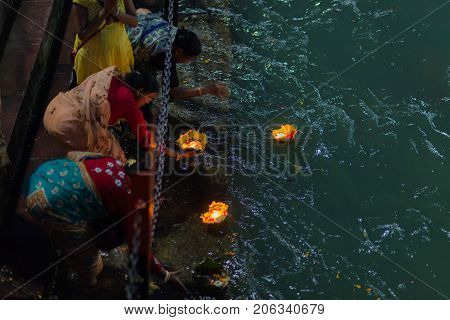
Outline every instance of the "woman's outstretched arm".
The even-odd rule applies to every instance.
[[[200,87],[194,88],[176,87],[172,88],[170,92],[171,98],[175,100],[180,99],[188,99],[201,96],[208,94],[214,95],[218,97],[218,98],[222,100],[226,100],[230,97],[230,93],[228,88],[225,84],[221,83],[214,83],[214,84],[202,86]]]

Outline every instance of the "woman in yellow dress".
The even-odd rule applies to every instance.
[[[73,9],[76,22],[77,32],[74,47],[74,69],[76,77],[76,84],[80,84],[91,75],[112,66],[118,67],[122,75],[129,73],[134,63],[133,51],[124,26],[136,27],[138,23],[136,15],[136,11],[132,0],[73,0]]]

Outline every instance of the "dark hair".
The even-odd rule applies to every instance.
[[[131,87],[137,90],[143,90],[144,94],[145,93],[159,92],[159,85],[154,74],[150,72],[146,72],[135,70],[125,75],[124,81]]]
[[[197,35],[193,32],[185,29],[182,27],[178,29],[175,39],[173,43],[175,47],[182,49],[185,56],[194,57],[200,55],[202,51],[202,46],[200,41]]]

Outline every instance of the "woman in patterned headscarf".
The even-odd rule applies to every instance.
[[[74,150],[97,152],[108,155],[125,162],[126,158],[124,152],[115,136],[108,130],[108,126],[113,125],[121,119],[126,119],[130,127],[135,134],[140,146],[144,149],[155,148],[154,137],[149,130],[139,108],[153,100],[158,93],[158,84],[153,76],[146,73],[132,72],[122,78],[115,67],[111,67],[92,75],[77,87],[67,92],[62,92],[51,101],[44,115],[44,125],[49,133],[66,143]]]

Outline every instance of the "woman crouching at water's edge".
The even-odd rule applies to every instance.
[[[123,163],[111,157],[92,153],[70,152],[67,158],[50,161],[43,164],[33,173],[30,179],[27,195],[27,208],[32,217],[48,236],[62,257],[67,257],[66,262],[79,276],[83,284],[92,286],[96,284],[98,276],[103,268],[103,262],[100,253],[100,248],[108,250],[120,245],[122,240],[126,239],[130,250],[133,243],[134,232],[133,224],[137,215],[148,215],[139,210],[146,199],[140,199],[138,187],[132,184],[132,177],[126,173]],[[139,260],[144,262],[145,256],[150,258],[149,264],[143,262],[141,267],[149,265],[152,273],[165,282],[172,280],[181,290],[186,291],[184,286],[176,276],[179,272],[169,272],[148,252],[149,246],[142,240],[138,252],[141,257]],[[99,220],[105,226],[110,227],[98,229]],[[114,224],[119,226],[111,228]],[[101,237],[97,236],[102,233]]]
[[[154,149],[154,138],[148,129],[143,116],[139,108],[151,102],[158,95],[158,84],[156,80],[151,74],[134,71],[121,78],[115,67],[110,67],[91,76],[80,85],[70,91],[58,94],[50,103],[44,115],[44,125],[49,133],[69,145],[72,149],[84,151],[97,152],[108,155],[125,162],[126,157],[119,143],[113,134],[108,130],[108,126],[113,125],[120,119],[126,119],[135,136],[139,139],[139,146],[145,149]]]

